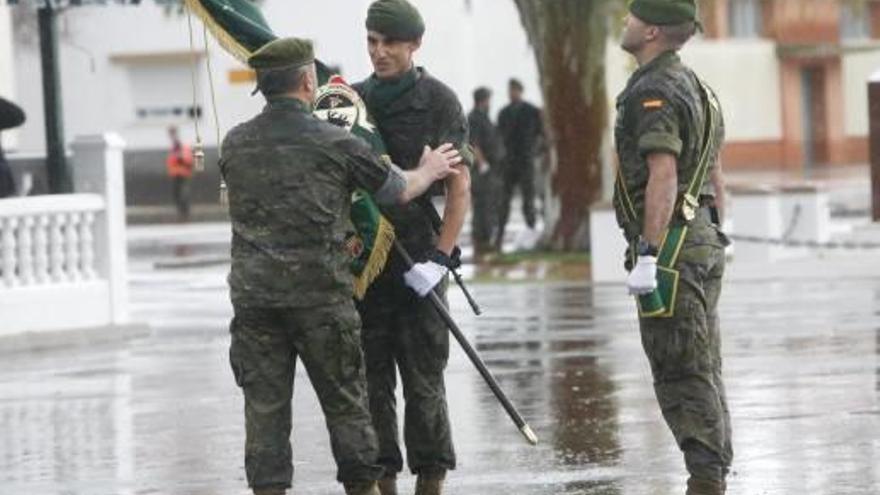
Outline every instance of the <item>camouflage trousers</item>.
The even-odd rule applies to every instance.
[[[642,344],[653,372],[655,393],[665,420],[685,455],[685,461],[690,474],[699,479],[724,480],[733,457],[730,419],[722,376],[721,342],[717,308],[724,270],[724,242],[718,232],[706,222],[697,220],[689,229],[675,267],[680,275],[674,314],[671,318],[640,318]]]
[[[500,196],[503,186],[501,176],[494,170],[490,170],[483,173],[475,172],[472,178],[472,205],[473,209],[472,222],[472,232],[474,247],[477,254],[481,254],[490,248],[495,238],[495,233],[498,228],[498,213],[501,200]]]
[[[291,411],[296,359],[301,360],[311,381],[325,416],[337,469],[337,479],[341,482],[379,479],[383,470],[375,463],[377,456],[377,441],[367,407],[366,386],[362,353],[360,346],[360,321],[352,302],[342,303],[307,309],[236,307],[231,326],[230,362],[237,383],[244,392],[246,433],[245,464],[248,483],[252,488],[290,487],[292,482]]]
[[[455,468],[456,462],[447,407],[444,374],[449,355],[449,331],[427,298],[420,298],[401,282],[374,286],[359,307],[363,321],[362,339],[366,362],[370,409],[379,442],[379,462],[390,476],[403,470],[403,461],[399,444],[398,421],[396,409],[396,373],[399,369],[405,399],[404,438],[407,454],[407,464],[412,472],[429,475],[440,474]],[[445,282],[439,289],[445,303]]]

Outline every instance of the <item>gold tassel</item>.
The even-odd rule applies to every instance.
[[[205,168],[205,155],[202,143],[200,138],[197,138],[196,142],[193,149],[193,158],[194,170],[197,172],[204,172]]]
[[[365,297],[367,290],[373,281],[380,275],[384,268],[395,240],[395,233],[393,225],[383,217],[380,217],[375,241],[369,258],[361,274],[354,279],[354,294],[356,299],[361,300]]]
[[[228,208],[229,204],[228,195],[228,189],[225,180],[221,179],[219,187],[219,204],[225,208]]]

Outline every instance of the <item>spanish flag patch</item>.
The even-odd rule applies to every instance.
[[[664,104],[663,100],[657,99],[652,99],[650,100],[646,100],[642,103],[644,109],[657,109],[662,108]]]

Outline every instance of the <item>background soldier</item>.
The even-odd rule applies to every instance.
[[[717,159],[723,138],[723,121],[714,95],[676,55],[697,29],[695,0],[635,0],[630,6],[621,46],[635,57],[639,65],[617,102],[618,120],[615,131],[620,173],[615,191],[615,210],[631,248],[627,285],[631,294],[637,295],[643,346],[652,367],[656,395],[665,419],[684,455],[689,475],[687,494],[723,494],[732,455],[730,422],[721,371],[720,335],[717,308],[724,268],[726,239],[718,229],[723,205],[721,169]]]
[[[435,287],[444,301],[448,268],[453,265],[455,245],[463,225],[470,201],[469,171],[463,166],[460,175],[452,176],[410,205],[382,209],[394,226],[398,239],[419,263],[409,271],[401,257],[393,252],[384,271],[374,283],[359,306],[364,325],[363,336],[371,412],[379,440],[380,451],[379,462],[386,470],[386,477],[380,483],[383,494],[396,494],[396,477],[403,465],[399,442],[395,399],[396,369],[400,371],[406,399],[404,433],[409,467],[417,476],[416,494],[440,494],[446,472],[456,465],[446,401],[444,374],[449,352],[449,332],[436,310],[424,296]],[[374,71],[373,75],[355,87],[363,97],[394,162],[405,169],[415,166],[423,146],[449,142],[459,149],[467,147],[467,121],[453,92],[424,69],[413,65],[413,54],[420,46],[425,27],[419,12],[406,0],[379,0],[370,5],[366,21],[368,48]],[[441,221],[429,198],[446,194],[445,213]]]
[[[311,115],[317,82],[311,41],[281,38],[262,47],[247,61],[257,72],[258,86],[269,102],[261,114],[231,130],[224,141],[221,170],[228,186],[232,224],[232,268],[228,279],[235,315],[231,325],[230,360],[237,384],[244,389],[247,440],[245,461],[248,483],[258,495],[279,495],[291,486],[291,401],[296,357],[303,362],[325,415],[339,477],[348,494],[378,494],[375,482],[384,471],[376,464],[377,442],[368,411],[358,316],[352,303],[353,287],[344,241],[348,230],[351,194],[356,186],[368,190],[380,204],[406,201],[424,192],[434,181],[446,177],[461,158],[449,144],[432,151],[424,149],[415,171],[403,172],[379,158],[362,140]]]
[[[499,227],[496,233],[495,245],[499,252],[503,247],[504,235],[510,212],[511,202],[515,191],[519,189],[522,201],[522,210],[532,238],[537,238],[534,231],[536,221],[535,200],[535,174],[534,165],[539,139],[543,134],[543,127],[540,109],[523,99],[523,84],[516,79],[510,79],[508,87],[510,103],[501,110],[498,120],[498,127],[502,135],[506,154],[503,176],[503,190],[499,215]]]
[[[473,206],[472,231],[475,257],[478,261],[483,255],[492,250],[494,235],[498,222],[499,195],[502,181],[500,171],[503,158],[503,146],[498,132],[489,115],[490,109],[491,91],[487,88],[481,87],[474,91],[474,107],[468,116],[470,143],[473,149],[476,173],[472,175],[472,202]]]

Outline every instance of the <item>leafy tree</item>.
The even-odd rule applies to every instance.
[[[607,40],[625,11],[624,0],[514,0],[535,55],[540,75],[545,107],[545,119],[549,135],[551,183],[545,239],[549,247],[559,250],[581,250],[588,244],[589,205],[600,198],[601,190],[602,152],[608,117],[608,98],[605,81],[605,57]]]

